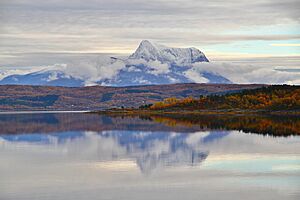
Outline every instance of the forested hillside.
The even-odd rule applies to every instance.
[[[199,98],[189,97],[182,99],[175,98],[175,97],[164,99],[164,101],[158,102],[152,105],[145,105],[140,107],[140,109],[161,110],[189,110],[193,111],[196,110],[229,110],[233,109],[248,110],[269,110],[273,111],[282,110],[300,110],[300,86],[276,85],[273,86],[268,86],[256,89],[246,90],[236,93],[221,95],[216,95],[200,96]]]

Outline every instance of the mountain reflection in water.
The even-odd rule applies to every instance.
[[[8,142],[15,143],[28,143],[34,145],[50,145],[64,147],[67,149],[73,144],[80,143],[80,149],[85,149],[89,147],[89,142],[92,138],[97,141],[99,147],[107,147],[97,149],[97,160],[102,161],[108,161],[127,159],[134,160],[142,172],[146,174],[159,167],[174,166],[191,166],[198,165],[209,156],[209,150],[201,148],[203,144],[215,141],[227,136],[231,132],[223,130],[232,127],[233,130],[258,130],[258,133],[267,134],[266,130],[270,130],[270,134],[281,135],[286,135],[286,132],[281,132],[282,128],[277,131],[273,127],[278,124],[278,121],[272,125],[273,121],[277,119],[259,117],[209,116],[200,116],[196,117],[182,116],[117,116],[111,117],[102,115],[90,114],[68,113],[61,113],[57,114],[50,113],[46,114],[30,114],[0,115],[1,133],[0,138]],[[293,130],[290,124],[292,120],[297,120],[293,124],[297,126],[300,124],[298,119],[285,119],[288,130]],[[259,123],[263,123],[270,127],[263,131],[261,127],[266,126]],[[253,126],[256,122],[256,128]]]
[[[55,113],[40,114],[0,114],[0,199],[14,200],[51,199],[63,200],[68,199],[76,200],[83,199],[165,199],[198,199],[203,196],[207,199],[279,199],[299,199],[300,175],[300,138],[297,134],[299,130],[299,119],[291,117],[281,118],[261,116],[178,116],[174,115],[154,116],[107,116],[94,114],[72,113]]]
[[[0,139],[6,142],[6,144],[24,144],[32,146],[45,146],[64,149],[72,156],[75,147],[84,154],[85,149],[90,149],[92,141],[97,142],[95,152],[97,156],[89,159],[97,160],[99,162],[126,160],[131,160],[135,162],[140,169],[142,173],[148,174],[157,168],[172,166],[195,166],[200,164],[208,155],[210,152],[201,148],[201,144],[212,142],[228,135],[228,132],[209,132],[189,133],[137,131],[121,131],[84,132],[72,131],[68,132],[41,134],[17,134],[1,135]],[[89,154],[84,157],[88,158]]]

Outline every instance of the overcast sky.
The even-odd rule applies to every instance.
[[[211,58],[222,58],[226,57],[235,58],[245,57],[300,56],[300,0],[207,0],[154,0],[150,1],[142,0],[35,0],[0,0],[0,60],[6,58],[12,58],[17,54],[40,53],[124,53],[128,54],[134,51],[140,41],[146,39],[177,47],[185,47],[194,46],[205,52]]]

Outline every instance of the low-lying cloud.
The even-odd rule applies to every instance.
[[[64,72],[67,76],[71,76],[85,81],[85,85],[95,85],[97,82],[105,80],[110,80],[118,77],[120,71],[124,71],[128,73],[136,73],[136,72],[154,75],[158,76],[161,75],[169,76],[171,72],[171,65],[167,63],[161,63],[158,61],[152,61],[148,62],[144,60],[125,59],[125,60],[120,59],[114,60],[108,57],[104,58],[105,57],[98,58],[96,57],[92,59],[81,59],[64,64],[56,64],[52,66],[42,66],[43,70],[39,67],[8,70],[10,69],[2,70],[0,68],[0,79],[13,74],[26,74],[34,72],[41,72],[49,70],[56,70]],[[190,80],[197,83],[206,83],[210,81],[202,75],[205,71],[214,74],[222,76],[234,83],[243,84],[255,83],[270,84],[291,84],[300,85],[300,71],[294,70],[290,70],[276,69],[276,67],[272,67],[260,66],[259,63],[250,64],[246,64],[227,62],[198,62],[200,63],[195,63],[190,66],[181,74]],[[147,83],[147,80],[145,80],[141,77],[135,82],[140,83]],[[144,66],[141,69],[140,66]]]
[[[206,71],[221,75],[225,77],[234,83],[245,84],[252,83],[275,84],[293,84],[300,85],[300,72],[296,72],[280,71],[274,68],[264,67],[248,64],[235,64],[228,62],[211,62],[209,63],[198,63],[194,64],[192,69],[190,69],[188,73],[198,74],[196,72],[200,73]],[[195,76],[194,80],[197,81],[197,76]],[[188,76],[192,78],[194,77]]]

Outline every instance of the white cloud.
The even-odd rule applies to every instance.
[[[81,61],[77,61],[74,63],[68,63],[64,71],[65,72],[70,75],[76,78],[82,79],[86,81],[86,85],[94,85],[97,81],[105,79],[111,79],[116,76],[119,72],[119,71],[125,67],[125,63],[120,60],[115,61],[117,62],[112,63],[112,61],[109,57],[103,58],[105,57],[101,57],[101,59],[82,59]]]
[[[152,83],[148,81],[143,79],[142,77],[138,78],[137,78],[133,80],[134,83],[141,84],[150,84]]]
[[[172,83],[178,83],[178,80],[172,77],[168,76],[167,77],[170,81]]]
[[[164,64],[158,61],[149,61],[151,62],[147,63],[148,69],[149,67],[148,73],[155,74],[153,75],[165,74],[169,72],[170,72],[170,65],[168,64]]]
[[[53,67],[54,66],[34,66],[32,67],[26,67],[14,69],[8,68],[0,67],[0,80],[1,80],[6,77],[12,75],[23,75],[35,72],[42,70],[49,69]]]
[[[141,72],[141,69],[138,68],[134,66],[129,66],[127,69],[128,72]]]
[[[193,65],[193,68],[186,72],[189,78],[194,78],[195,82],[197,79],[201,80],[201,77],[197,77],[197,73],[202,73],[200,72],[206,71],[222,75],[223,76],[228,79],[234,83],[238,83],[242,84],[253,83],[276,84],[281,84],[285,83],[290,84],[299,84],[300,72],[279,71],[273,68],[261,67],[261,66],[246,64],[236,64],[228,62],[213,62],[209,63],[197,63]]]
[[[53,81],[58,79],[58,75],[57,72],[54,72],[49,75],[47,80],[48,82]]]
[[[197,83],[205,83],[209,82],[209,80],[202,76],[201,73],[204,70],[200,70],[197,68],[193,68],[189,70],[188,70],[185,72],[184,73],[185,76],[191,80]]]
[[[118,60],[112,63],[112,60],[108,57],[99,57],[76,59],[65,64],[55,64],[51,66],[29,67],[15,69],[5,68],[0,69],[0,80],[9,75],[16,74],[25,74],[42,71],[51,70],[58,70],[64,72],[69,76],[80,79],[85,80],[85,85],[95,85],[99,80],[111,79],[115,78],[122,69],[126,70],[129,72],[140,71],[142,70],[132,65],[142,64],[147,67],[144,70],[145,73],[149,73],[155,75],[160,75],[164,74],[169,78],[171,82],[177,82],[177,80],[169,76],[170,68],[169,64],[163,64],[157,61],[147,62],[144,60],[130,60],[128,61]],[[263,64],[251,60],[250,64],[227,62],[194,63],[192,68],[184,72],[184,75],[191,80],[198,83],[206,83],[209,81],[200,74],[206,72],[211,72],[225,77],[234,83],[239,83],[243,84],[250,83],[279,84],[284,84],[282,83],[300,85],[300,71],[294,70],[300,68],[296,66],[291,70],[283,70],[285,67],[279,67],[273,59],[270,65]],[[147,83],[141,78],[133,81],[137,83]],[[54,74],[49,77],[51,81],[58,77]],[[132,66],[126,67],[126,64]],[[291,68],[291,65],[286,68]]]
[[[166,63],[162,63],[159,61],[151,61],[147,62],[146,60],[142,59],[128,59],[126,62],[127,65],[143,65],[147,67],[147,69],[146,69],[148,73],[156,75],[165,74],[169,72],[170,72],[170,65]]]

